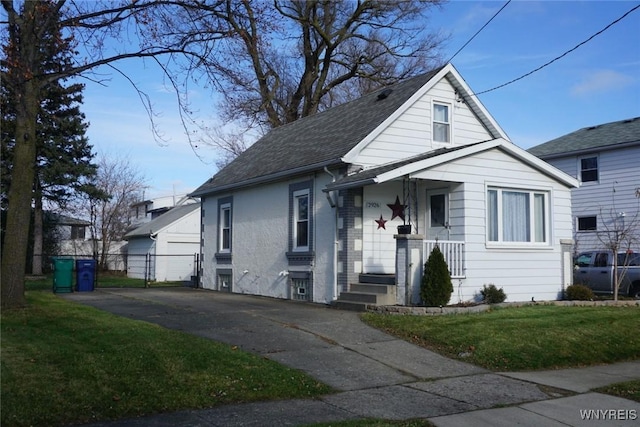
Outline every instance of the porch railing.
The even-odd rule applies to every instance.
[[[426,261],[431,253],[436,244],[437,244],[445,259],[449,268],[449,271],[452,279],[456,279],[465,278],[465,271],[464,254],[465,242],[461,241],[429,240],[424,240],[424,256]]]

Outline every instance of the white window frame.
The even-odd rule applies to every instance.
[[[292,244],[293,251],[300,252],[308,252],[310,248],[309,244],[311,236],[311,232],[310,228],[312,211],[310,193],[309,189],[304,189],[302,190],[294,191],[293,194],[293,245]],[[299,246],[298,243],[298,225],[300,221],[306,221],[307,227],[307,233],[306,238],[308,244]],[[304,220],[299,219],[299,205],[298,200],[301,198],[307,198],[307,218]]]
[[[434,100],[432,103],[432,124],[431,128],[432,132],[432,141],[437,143],[446,144],[451,144],[453,139],[452,112],[453,112],[452,105],[446,102],[436,101]],[[436,139],[437,132],[436,131],[436,125],[446,125],[447,129],[447,135],[448,137],[446,141],[443,141]],[[436,119],[436,106],[441,106],[447,108],[447,116],[448,121],[440,121]]]
[[[550,247],[551,243],[551,205],[550,207],[551,193],[549,190],[545,190],[489,185],[485,189],[486,201],[486,242],[487,246],[496,246],[503,247],[507,246],[518,247]],[[504,192],[521,193],[528,194],[528,208],[529,220],[527,241],[519,241],[505,240],[505,236],[503,212]],[[536,196],[542,196],[543,204],[543,225],[542,241],[535,241],[536,229]],[[491,236],[492,227],[491,220],[491,199],[489,196],[489,191],[495,191],[497,196],[497,202],[496,211],[498,215],[496,227],[497,227],[497,240]]]
[[[577,167],[578,173],[578,180],[582,183],[589,185],[590,184],[595,184],[599,183],[600,177],[600,163],[599,156],[596,154],[592,155],[589,155],[578,157],[578,163]],[[590,159],[595,157],[596,161],[596,169],[595,167],[596,175],[596,179],[594,180],[583,181],[583,175],[582,160]],[[588,170],[593,170],[592,168]]]
[[[232,210],[231,203],[225,203],[220,205],[219,214],[220,215],[219,222],[219,236],[218,253],[230,253],[231,251],[232,216]],[[226,249],[224,246],[224,234],[225,230],[228,231],[228,246]],[[224,213],[228,211],[229,217],[229,223],[225,226],[225,217]]]

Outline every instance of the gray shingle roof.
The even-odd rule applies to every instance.
[[[382,165],[343,177],[327,185],[327,190],[331,190],[337,188],[343,188],[348,187],[352,184],[358,183],[358,187],[362,183],[366,183],[373,180],[377,177],[382,174],[412,163],[431,158],[444,154],[467,148],[474,145],[482,143],[483,142],[478,142],[478,143],[460,146],[441,148],[404,159]]]
[[[146,236],[147,237],[151,234],[160,231],[177,220],[194,211],[200,207],[200,203],[192,203],[175,207],[167,211],[167,212],[156,218],[127,233],[124,237],[127,239],[134,237]]]
[[[608,123],[584,128],[552,140],[529,149],[528,152],[542,159],[558,156],[564,154],[585,152],[600,149],[621,144],[640,142],[640,116],[636,118]]]
[[[401,106],[417,91],[439,72],[440,68],[430,72],[373,92],[353,101],[332,108],[325,111],[296,121],[272,130],[209,180],[194,191],[191,195],[200,196],[256,182],[265,181],[273,177],[298,171],[303,172],[330,165],[341,164],[341,158]],[[392,89],[384,99],[378,99],[378,94]]]

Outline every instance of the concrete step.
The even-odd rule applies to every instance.
[[[368,283],[352,283],[349,288],[350,292],[360,292],[380,294],[394,293],[396,286],[394,285],[388,285]]]
[[[389,285],[395,285],[395,274],[370,274],[359,274],[359,283],[367,283]]]
[[[339,309],[346,310],[362,312],[366,311],[368,303],[363,303],[348,301],[338,300],[331,303],[334,307]]]
[[[350,291],[341,293],[337,301],[344,301],[377,305],[396,305],[396,287],[387,285],[365,284],[360,283],[350,285]]]

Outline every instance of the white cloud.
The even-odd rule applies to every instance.
[[[587,96],[592,94],[616,91],[623,89],[631,85],[635,79],[630,76],[611,70],[602,70],[590,74],[574,85],[571,89],[571,94],[575,96]]]

